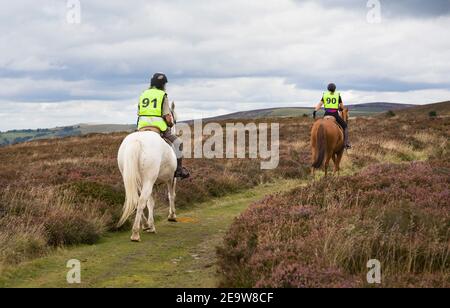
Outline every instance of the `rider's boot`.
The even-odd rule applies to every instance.
[[[344,129],[344,140],[345,148],[347,149],[351,149],[352,147],[350,143],[349,144],[348,128],[348,127]]]
[[[177,168],[174,176],[177,178],[185,179],[190,177],[190,174],[188,170],[182,166],[182,158],[178,158],[180,159],[177,159]]]

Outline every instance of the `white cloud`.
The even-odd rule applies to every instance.
[[[19,129],[36,128],[43,128],[59,126],[65,126],[83,123],[106,123],[129,124],[135,122],[136,109],[136,105],[127,101],[106,102],[102,101],[69,101],[57,103],[12,103],[0,102],[0,114],[3,117],[0,123],[0,130],[3,131],[13,128]]]
[[[180,104],[179,115],[184,118],[213,115],[250,108],[314,104],[329,81],[333,81],[340,85],[350,103],[377,101],[418,103],[449,99],[450,77],[450,41],[447,34],[450,27],[450,16],[427,14],[427,18],[414,16],[422,4],[415,2],[401,18],[391,13],[384,16],[382,24],[367,24],[365,3],[355,2],[342,4],[326,1],[254,0],[244,1],[232,0],[223,2],[202,0],[146,1],[81,1],[82,24],[78,25],[66,24],[66,1],[46,0],[37,4],[31,1],[19,0],[3,8],[0,14],[0,44],[5,47],[0,50],[0,103],[1,129],[27,126],[9,105],[34,104],[39,120],[32,125],[43,127],[66,121],[70,124],[96,119],[99,109],[111,112],[101,118],[117,123],[126,120],[132,123],[135,113],[133,108],[115,111],[125,103],[133,106],[153,71],[165,71],[169,76],[169,96]],[[57,112],[68,108],[74,115],[61,118]],[[45,102],[52,102],[50,109],[44,110]]]

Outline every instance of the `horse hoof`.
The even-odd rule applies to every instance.
[[[145,229],[144,232],[152,234],[156,234],[156,232],[157,234],[156,229],[152,228],[154,229],[150,228],[147,228],[149,229]]]
[[[132,235],[131,237],[131,241],[134,242],[140,242],[141,240],[140,241],[140,236],[138,235]]]
[[[168,221],[171,222],[177,222],[177,219],[175,218],[168,218]]]

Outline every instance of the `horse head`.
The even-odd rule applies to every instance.
[[[177,123],[177,114],[175,110],[175,103],[176,102],[172,101],[170,109],[172,116],[174,124],[174,126],[172,128],[172,132],[176,131],[175,130],[175,126]]]
[[[349,111],[348,107],[345,107],[342,111],[341,115],[343,120],[347,123],[348,123],[349,115]]]
[[[176,102],[172,101],[170,109],[175,125],[177,122],[177,115],[175,111],[175,103]]]

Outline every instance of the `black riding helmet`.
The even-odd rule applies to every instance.
[[[336,85],[334,83],[330,83],[328,86],[328,91],[333,92],[337,91],[336,90]]]
[[[155,73],[151,79],[151,87],[156,87],[157,89],[164,90],[165,84],[168,83],[168,80],[165,74],[161,73]]]

